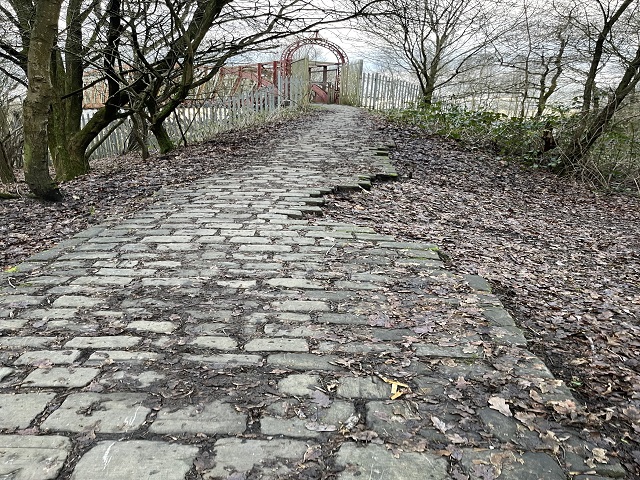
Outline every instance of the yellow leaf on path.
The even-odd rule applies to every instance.
[[[402,391],[397,391],[396,393],[392,392],[392,394],[390,397],[391,400],[394,400],[402,396],[406,392]]]
[[[406,388],[409,388],[409,385],[394,380],[388,379],[384,377],[380,377],[383,381],[392,385],[397,387],[398,386]]]
[[[395,400],[403,395],[408,392],[403,390],[399,390],[398,387],[402,387],[407,389],[411,388],[407,384],[393,380],[380,376],[381,379],[385,382],[391,384],[391,394],[390,399]]]

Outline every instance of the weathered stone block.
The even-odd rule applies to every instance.
[[[100,442],[82,457],[73,472],[70,480],[113,480],[134,479],[157,480],[182,480],[191,468],[198,451],[197,447],[164,442],[140,440],[135,440],[120,442],[113,440]]]
[[[338,480],[357,480],[367,478],[377,478],[387,480],[450,480],[448,473],[448,461],[442,457],[427,453],[402,452],[396,459],[393,452],[380,445],[369,444],[361,445],[350,443],[343,443],[336,458],[336,465],[344,469],[338,476]]]
[[[62,431],[80,432],[90,428],[97,432],[108,433],[123,433],[137,429],[146,419],[151,410],[142,404],[146,398],[145,394],[123,393],[102,394],[85,392],[70,395],[57,410],[52,413],[42,424],[43,429]]]
[[[50,369],[39,369],[35,370],[28,375],[23,382],[22,386],[29,387],[68,388],[79,388],[87,385],[99,374],[99,370],[94,368],[79,368],[71,367],[67,368],[61,367],[55,367]]]
[[[11,435],[0,435],[0,478],[15,480],[52,480],[57,478],[71,448],[71,442],[68,438],[60,436],[33,436]]]
[[[24,394],[0,394],[0,428],[7,429],[22,429],[27,428],[37,415],[43,412],[49,402],[55,398],[55,393],[26,393]]]
[[[214,448],[216,462],[214,468],[204,472],[203,479],[210,480],[229,477],[235,473],[238,479],[255,467],[260,473],[258,478],[267,478],[274,479],[296,474],[295,464],[303,460],[303,456],[307,449],[307,444],[303,441],[298,441],[285,439],[261,440],[246,440],[234,438],[224,438],[216,442]]]
[[[184,433],[191,434],[203,433],[210,435],[234,435],[243,433],[246,428],[247,416],[236,411],[230,404],[216,401],[209,403],[192,405],[188,407],[176,409],[170,408],[164,408],[158,412],[157,417],[149,430],[154,433],[179,435]]]

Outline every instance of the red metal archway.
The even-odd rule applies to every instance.
[[[291,66],[294,54],[297,50],[306,45],[319,45],[331,51],[336,57],[340,65],[345,65],[348,61],[347,55],[341,47],[319,36],[318,31],[314,37],[303,38],[298,40],[287,47],[284,50],[281,57],[281,64],[284,72],[287,76],[291,74]]]
[[[348,58],[346,52],[339,46],[319,36],[319,32],[316,32],[315,36],[300,39],[285,48],[282,54],[280,63],[282,72],[284,76],[290,77],[292,73],[293,56],[297,50],[306,45],[317,45],[327,49],[333,53],[338,61],[336,64],[324,64],[316,66],[317,71],[321,72],[323,76],[323,80],[318,82],[311,81],[311,90],[313,98],[322,103],[330,103],[335,102],[339,99],[340,77],[340,68],[348,62]],[[332,82],[328,82],[328,69],[331,65],[335,77]],[[311,78],[313,68],[310,68],[310,76]]]

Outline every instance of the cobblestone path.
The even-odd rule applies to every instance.
[[[365,228],[308,217],[321,214],[322,195],[336,189],[368,189],[372,179],[395,176],[387,154],[388,141],[378,135],[362,111],[336,106],[309,122],[308,129],[281,140],[249,169],[225,172],[181,189],[163,192],[153,205],[127,219],[95,227],[3,274],[0,301],[0,479],[153,480],[206,479],[483,479],[530,480],[591,479],[625,476],[616,461],[603,461],[601,452],[549,418],[543,433],[527,422],[536,412],[515,412],[514,392],[534,390],[541,405],[568,405],[572,400],[569,390],[552,376],[541,361],[526,350],[526,340],[481,277],[456,275],[444,270],[434,245],[402,242]]]

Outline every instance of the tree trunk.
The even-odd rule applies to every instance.
[[[38,0],[35,15],[31,29],[27,68],[28,89],[23,106],[24,138],[24,159],[25,179],[32,193],[38,197],[47,200],[56,201],[62,198],[59,189],[49,174],[48,159],[48,123],[54,92],[51,81],[51,54],[56,36],[59,16],[62,0]]]
[[[72,62],[68,61],[64,63],[62,58],[58,53],[52,61],[52,80],[56,94],[52,104],[52,109],[49,121],[49,146],[57,180],[66,181],[87,173],[90,168],[85,158],[84,151],[78,152],[78,140],[81,136],[82,96],[82,70]],[[67,40],[67,57],[81,57],[81,48]]]
[[[135,113],[131,116],[132,124],[132,135],[141,150],[142,159],[145,160],[149,158],[148,135],[148,127],[146,119],[140,114]]]
[[[13,159],[9,158],[4,143],[11,140],[10,128],[8,118],[9,114],[8,103],[7,101],[7,105],[0,105],[0,182],[8,184],[16,181],[13,169]]]
[[[0,181],[6,184],[13,183],[17,182],[14,174],[13,169],[7,157],[6,151],[2,142],[0,142]]]
[[[605,106],[597,111],[582,112],[569,147],[565,152],[563,161],[557,169],[563,173],[575,167],[605,131],[614,115],[622,106],[627,96],[634,92],[636,87],[640,82],[640,48],[639,46],[634,57],[628,64],[626,70],[615,91]]]
[[[126,98],[122,95],[116,68],[119,56],[118,51],[122,28],[121,0],[110,0],[107,5],[106,12],[108,20],[107,43],[104,52],[104,68],[108,86],[108,99],[104,107],[95,112],[87,124],[81,128],[83,92],[82,94],[83,77],[82,7],[81,0],[70,0],[67,7],[67,35],[64,61],[61,55],[54,55],[51,63],[53,70],[52,78],[55,83],[56,98],[53,102],[49,128],[49,144],[57,180],[68,181],[89,172],[90,167],[86,152],[92,141],[113,121],[120,117],[119,109],[125,104]]]
[[[592,103],[594,96],[594,92],[596,84],[596,78],[601,67],[601,60],[605,50],[604,46],[614,26],[618,21],[626,10],[636,1],[634,0],[623,0],[622,4],[619,5],[613,14],[609,15],[610,12],[603,12],[603,25],[595,42],[589,70],[586,77],[582,103],[582,113],[586,114],[592,109]],[[597,109],[597,105],[593,107]]]
[[[420,70],[417,70],[419,74],[421,97],[421,101],[424,106],[431,106],[433,103],[433,98],[435,90],[435,76],[432,76],[431,73],[432,67],[429,71],[425,68],[421,68]]]
[[[582,117],[575,132],[570,146],[563,154],[564,159],[556,168],[557,172],[563,174],[568,172],[576,167],[598,139],[605,131],[613,116],[620,107],[623,99],[613,98],[606,106],[596,113],[580,113]]]
[[[426,106],[431,106],[433,103],[433,90],[431,89],[427,89],[422,92],[422,104]]]
[[[175,149],[175,144],[171,139],[162,121],[150,124],[150,129],[154,135],[158,143],[160,153],[163,154],[167,153]]]
[[[540,118],[543,114],[546,108],[547,103],[550,97],[554,94],[558,87],[558,81],[564,70],[563,62],[567,41],[566,37],[559,36],[560,44],[558,54],[545,66],[545,70],[541,76],[539,85],[540,91],[535,118]],[[555,71],[552,76],[550,85],[546,87],[546,81],[551,71],[551,63],[553,63]]]
[[[89,164],[85,156],[85,148],[82,148],[78,141],[82,136],[79,130],[73,135],[58,115],[58,113],[64,114],[59,109],[54,108],[51,117],[49,129],[49,144],[56,175],[56,179],[60,181],[67,181],[89,172]]]

